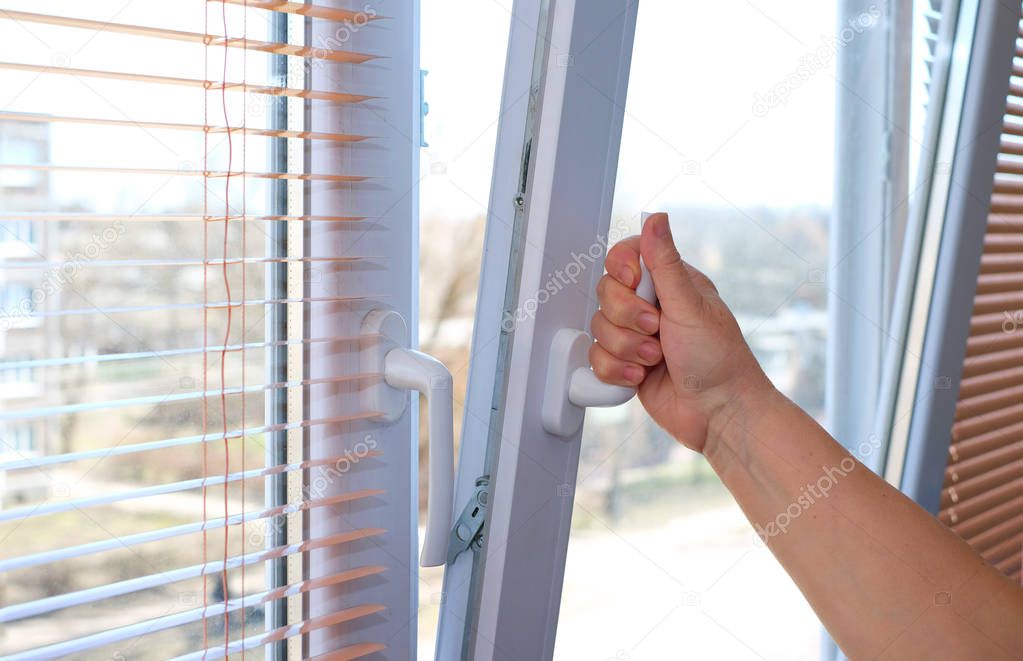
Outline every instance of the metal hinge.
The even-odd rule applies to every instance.
[[[470,549],[475,553],[481,549],[484,541],[483,532],[489,504],[489,474],[476,479],[475,492],[460,514],[451,531],[447,562],[450,566],[462,552]]]

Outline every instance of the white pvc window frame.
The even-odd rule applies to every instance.
[[[354,337],[360,334],[366,312],[382,305],[401,314],[408,324],[412,348],[418,346],[419,282],[419,213],[418,194],[420,141],[419,0],[413,0],[388,6],[368,5],[389,18],[340,33],[337,23],[313,20],[310,41],[314,48],[346,38],[346,47],[387,54],[380,64],[327,64],[309,69],[313,89],[359,90],[378,99],[347,107],[325,104],[312,106],[311,126],[352,126],[376,139],[339,148],[314,142],[307,157],[314,172],[367,172],[376,176],[371,188],[335,186],[312,187],[308,194],[312,215],[365,215],[366,220],[352,227],[338,227],[328,223],[309,223],[307,242],[320,256],[370,255],[376,268],[345,271],[343,278],[309,276],[307,297],[337,296],[339,286],[371,296],[365,305],[314,306],[306,318],[309,337]],[[400,661],[416,658],[418,605],[418,407],[410,405],[395,423],[311,426],[304,441],[308,458],[352,456],[350,467],[342,476],[309,486],[325,497],[362,489],[385,489],[387,493],[367,501],[313,509],[306,520],[305,538],[314,539],[359,528],[385,528],[380,537],[307,553],[307,575],[322,576],[364,565],[385,565],[388,571],[365,581],[310,591],[303,616],[307,619],[365,603],[386,605],[382,614],[313,631],[308,635],[302,659],[325,655],[343,646],[378,641],[388,646],[372,658]],[[309,345],[305,368],[309,378],[360,372],[359,353],[321,342]],[[330,418],[362,409],[361,392],[354,388],[310,389],[306,406],[309,419]],[[351,8],[342,0],[319,3],[339,8]],[[379,451],[381,456],[367,456],[370,451]]]
[[[567,439],[546,433],[540,419],[551,339],[560,328],[586,329],[597,304],[594,293],[606,249],[638,1],[634,0],[516,0],[514,10],[479,300],[454,516],[471,495],[477,476],[490,475],[490,507],[484,531],[485,543],[480,553],[464,552],[447,569],[437,652],[437,659],[551,659],[553,654],[579,455],[580,432]],[[585,266],[550,299],[541,295],[551,274],[567,268],[582,255]]]

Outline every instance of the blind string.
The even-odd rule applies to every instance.
[[[229,235],[230,222],[225,222],[223,226],[221,271],[227,303],[226,312],[226,320],[220,364],[220,407],[224,454],[223,514],[225,519],[229,517],[228,483],[227,478],[230,473],[230,448],[227,433],[226,361],[230,340],[233,314],[232,295],[228,269]],[[225,125],[228,150],[226,173],[224,180],[224,215],[228,218],[231,214],[230,201],[230,187],[233,167],[234,153],[233,139],[226,92],[228,75],[229,53],[227,42],[228,28],[226,3],[221,3],[221,16],[225,38],[224,42],[221,84],[221,106]],[[223,540],[222,549],[224,561],[221,572],[221,587],[223,599],[224,650],[226,656],[229,650],[230,636],[230,616],[228,600],[228,566],[226,561],[229,554],[228,526],[223,528]]]
[[[246,480],[241,480],[241,517],[239,545],[240,555],[244,556],[247,537],[245,517],[246,507]],[[242,258],[247,254],[247,177],[242,177],[242,208],[241,212],[242,228]],[[242,348],[241,355],[241,379],[243,393],[246,386],[246,337],[247,333],[246,306],[242,306],[241,315]],[[242,36],[243,47],[241,51],[242,63],[242,85],[247,84],[247,38],[248,0],[244,2]],[[247,141],[246,136],[248,107],[243,97],[241,123],[242,172],[247,172]],[[244,606],[244,600],[246,592],[246,567],[243,562],[241,569],[242,600],[241,617],[241,640],[246,639],[246,610]],[[247,270],[246,265],[243,261],[240,266],[242,273],[242,300],[247,300]],[[241,452],[241,469],[244,474],[246,468],[246,444],[247,436],[243,435],[240,442]],[[241,427],[245,427],[247,423],[246,408],[247,398],[244,394],[241,398]],[[225,30],[224,40],[225,50],[230,40]],[[244,646],[240,654],[244,660],[245,654]],[[225,221],[225,227],[230,223]]]

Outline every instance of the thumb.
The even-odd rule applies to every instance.
[[[690,278],[688,271],[677,250],[671,232],[667,214],[657,213],[650,216],[643,226],[641,238],[641,253],[645,264],[650,273],[661,308],[669,313],[675,311],[687,314],[700,309],[701,295]]]

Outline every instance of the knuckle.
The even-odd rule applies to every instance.
[[[632,245],[637,237],[629,237],[611,246],[608,251],[605,260],[606,265],[609,263],[615,266],[627,265],[634,266],[638,264],[639,258],[639,254],[635,245]]]
[[[607,252],[604,258],[604,270],[609,274],[619,262],[618,254],[615,250],[616,245],[607,250]]]
[[[620,241],[614,245],[607,251],[607,260],[614,260],[623,259],[626,254],[627,247],[624,241]]]
[[[626,334],[620,330],[607,333],[607,343],[605,347],[609,352],[620,359],[628,359],[630,356],[630,343]]]
[[[609,288],[606,292],[607,303],[609,308],[613,309],[616,313],[620,314],[628,310],[630,303],[630,294],[621,287]]]
[[[609,376],[611,368],[600,349],[598,345],[593,345],[589,351],[590,363],[595,374],[603,380]]]

